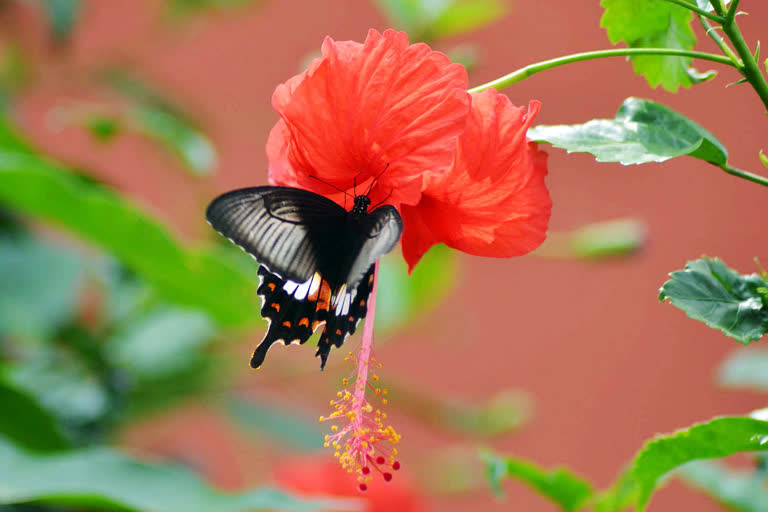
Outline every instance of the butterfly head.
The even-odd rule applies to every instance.
[[[357,215],[366,215],[371,202],[370,198],[366,195],[357,195],[354,199],[354,204],[351,213]]]

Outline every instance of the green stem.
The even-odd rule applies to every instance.
[[[768,84],[761,72],[756,61],[744,39],[738,26],[735,22],[735,17],[739,2],[738,0],[733,0],[726,15],[722,27],[725,34],[729,39],[733,45],[735,51],[742,62],[742,66],[739,70],[753,87],[768,111]]]
[[[628,49],[610,49],[579,53],[565,56],[529,65],[519,69],[509,74],[482,85],[469,89],[470,93],[480,92],[489,88],[501,89],[525,79],[539,72],[549,69],[576,62],[609,57],[647,55],[661,55],[691,57],[720,63],[736,67],[728,57],[720,55],[679,49],[655,48],[630,48]]]
[[[730,174],[764,186],[768,186],[768,178],[745,171],[735,168],[731,167],[725,163],[724,165],[720,166],[724,171]]]
[[[710,19],[718,23],[722,23],[723,19],[722,17],[712,13],[700,8],[696,5],[688,2],[684,0],[663,0],[683,7],[700,15]]]
[[[717,33],[716,27],[713,27],[706,18],[699,16],[700,23],[705,30],[707,35],[720,47],[721,51],[731,59],[735,66],[740,67],[742,66],[741,61],[725,40]]]

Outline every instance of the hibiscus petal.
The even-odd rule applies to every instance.
[[[540,107],[538,102],[531,102],[527,110],[523,107],[514,107],[506,96],[492,89],[472,96],[472,108],[465,131],[459,139],[453,166],[445,174],[429,177],[419,204],[402,212],[406,226],[402,240],[403,254],[411,269],[431,245],[441,243],[474,255],[498,257],[508,257],[522,255],[538,247],[545,238],[551,209],[551,201],[544,180],[547,172],[546,154],[526,138],[526,133]],[[410,219],[415,228],[410,230],[406,218]]]
[[[381,34],[371,29],[364,44],[326,40],[323,46],[323,57],[315,60],[308,71],[278,87],[273,96],[273,106],[281,115],[286,127],[270,135],[270,169],[274,169],[272,181],[283,184],[283,177],[294,177],[303,187],[326,193],[328,188],[307,177],[311,174],[337,187],[348,190],[355,184],[362,190],[379,174],[384,171],[370,195],[374,204],[392,193],[387,202],[391,204],[415,204],[420,199],[423,172],[443,173],[452,161],[457,136],[463,131],[469,107],[466,70],[461,66],[450,62],[446,56],[421,43],[409,45],[406,33],[388,30]],[[287,164],[277,163],[282,154]],[[279,152],[273,149],[288,146]]]

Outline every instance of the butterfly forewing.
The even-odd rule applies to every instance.
[[[357,221],[359,231],[356,235],[353,249],[349,252],[355,255],[347,272],[344,281],[352,286],[359,282],[368,271],[373,263],[382,256],[388,253],[397,243],[402,232],[403,226],[400,215],[394,207],[386,205],[374,210]]]
[[[343,208],[327,198],[304,190],[281,187],[253,187],[230,192],[216,198],[207,209],[206,216],[212,226],[258,260],[283,277],[299,282],[307,281],[318,268],[325,266],[332,248],[340,245],[346,213]]]

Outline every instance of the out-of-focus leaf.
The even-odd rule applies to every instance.
[[[476,46],[469,44],[460,44],[445,51],[446,54],[452,62],[463,65],[469,73],[476,67],[480,59]]]
[[[728,154],[724,146],[711,134],[699,125],[681,114],[653,101],[630,97],[625,100],[614,119],[592,120],[580,125],[536,126],[528,131],[528,136],[537,141],[550,143],[569,152],[589,152],[600,162],[619,162],[625,165],[664,161],[679,156],[688,155],[720,166],[727,162]]]
[[[606,29],[610,42],[615,44],[623,40],[630,48],[667,48],[691,50],[695,45],[696,39],[691,26],[692,12],[681,6],[660,0],[602,0],[601,5],[606,9],[601,19],[601,26]],[[687,87],[694,83],[688,70],[693,59],[686,57],[648,55],[632,57],[635,72],[644,76],[651,87],[657,87],[660,83],[667,91],[674,92],[681,86]]]
[[[720,417],[673,433],[659,436],[647,442],[633,461],[631,472],[638,489],[637,511],[643,511],[663,476],[673,469],[694,460],[720,458],[742,452],[768,450],[768,421],[745,417]]]
[[[720,367],[718,371],[718,383],[729,388],[751,389],[764,392],[768,392],[768,350],[764,349],[756,349],[750,348],[749,350],[743,349],[735,351],[728,357]]]
[[[377,328],[385,332],[394,331],[433,308],[443,300],[453,288],[456,278],[457,264],[454,253],[445,246],[435,246],[427,253],[409,277],[407,271],[407,266],[400,255],[391,253],[380,260],[379,281],[383,285],[377,288],[376,321]]]
[[[453,399],[444,399],[421,392],[412,386],[407,386],[389,381],[386,387],[398,408],[438,429],[458,432],[475,436],[489,437],[507,433],[518,428],[530,418],[532,406],[529,397],[521,391],[512,389],[499,392],[484,403],[471,403]]]
[[[20,47],[15,44],[9,44],[0,49],[0,112],[6,107],[13,97],[27,83],[29,76],[29,67]]]
[[[217,153],[213,144],[192,119],[183,110],[147,84],[122,72],[114,71],[104,75],[105,82],[119,93],[132,100],[134,104],[128,110],[128,119],[123,128],[135,130],[160,144],[168,151],[175,156],[192,172],[197,175],[207,175],[213,172],[217,163]]]
[[[136,112],[136,125],[140,132],[159,142],[168,150],[178,157],[185,166],[197,175],[209,175],[216,166],[217,156],[214,146],[206,136],[185,119],[176,116],[169,112],[153,108],[143,107]]]
[[[4,374],[0,372],[0,404],[2,404],[2,414],[0,414],[0,436],[3,436],[24,449],[36,451],[47,451],[63,449],[71,445],[59,428],[55,420],[37,401],[35,397],[18,388],[6,379]]]
[[[227,493],[211,488],[196,476],[185,469],[141,462],[107,449],[97,448],[41,456],[22,451],[0,440],[0,504],[13,504],[31,502],[62,504],[76,508],[85,507],[99,510],[185,512],[248,512],[258,510],[284,510],[297,511],[326,510],[352,510],[354,501],[334,500],[304,500],[274,489],[263,488],[243,493]]]
[[[80,292],[83,286],[84,268],[82,261],[74,254],[61,247],[55,247],[51,244],[38,241],[30,237],[9,238],[0,236],[0,332],[35,339],[44,339],[50,337],[58,327],[70,320],[78,306]]]
[[[172,16],[185,15],[208,10],[220,10],[247,6],[262,1],[260,0],[172,0],[168,2],[168,11]]]
[[[505,12],[504,3],[500,0],[376,0],[376,3],[389,19],[390,24],[409,33],[409,37],[414,41],[419,40],[428,41],[438,38],[461,34],[480,27],[501,17]]]
[[[81,6],[80,0],[42,0],[43,5],[47,14],[52,33],[55,39],[59,41],[65,41],[70,37],[79,17]]]
[[[768,283],[758,274],[740,275],[716,258],[706,258],[688,262],[684,270],[670,273],[671,279],[660,288],[659,301],[669,299],[671,304],[683,310],[689,317],[703,322],[744,344],[759,340],[768,330]]]
[[[696,0],[696,2],[699,8],[707,10],[708,12],[712,12],[715,10],[714,9],[711,4],[710,0]],[[724,4],[724,5],[728,6],[729,3],[730,5],[730,0],[722,0]]]
[[[108,341],[107,352],[115,365],[123,369],[138,379],[148,379],[161,378],[187,369],[204,356],[201,349],[216,331],[206,315],[199,312],[172,308],[159,308],[151,311],[142,317],[133,319],[127,327]]]
[[[448,5],[428,27],[428,33],[431,39],[435,39],[454,36],[468,32],[488,24],[502,17],[506,11],[504,3],[500,0],[456,0]]]
[[[246,399],[234,398],[226,403],[226,411],[238,424],[252,431],[258,432],[259,437],[266,436],[271,442],[276,441],[285,446],[301,451],[323,450],[323,440],[326,433],[317,423],[307,423],[305,415],[292,414],[281,408],[279,409],[254,400],[250,398]]]
[[[625,257],[639,250],[645,242],[647,230],[645,224],[636,219],[624,218],[592,223],[568,232],[550,231],[544,243],[531,254],[536,256],[548,258],[571,258],[595,260],[609,258]]]
[[[768,491],[765,486],[765,474],[761,471],[748,472],[741,470],[732,470],[721,464],[705,461],[696,461],[682,466],[677,471],[686,482],[703,491],[728,509],[740,512],[762,512],[768,510]]]
[[[121,122],[116,116],[103,115],[99,114],[94,114],[84,120],[85,127],[94,139],[100,142],[108,142],[114,139],[123,129]]]
[[[546,470],[533,463],[517,457],[501,456],[486,452],[483,456],[486,467],[486,475],[491,485],[497,493],[501,493],[500,483],[503,478],[511,478],[519,481],[527,485],[556,504],[565,512],[572,512],[581,509],[593,495],[593,489],[591,484],[581,477],[565,469]]]
[[[97,185],[84,182],[69,173],[68,169],[31,153],[0,151],[0,202],[8,207],[62,226],[85,238],[116,257],[127,267],[154,285],[159,293],[171,302],[205,310],[222,325],[248,325],[257,319],[258,304],[256,300],[256,275],[247,273],[217,253],[186,249],[171,237],[164,227],[115,194]]]
[[[759,158],[762,164],[767,168],[768,168],[768,156],[765,155],[762,150],[759,153]]]

